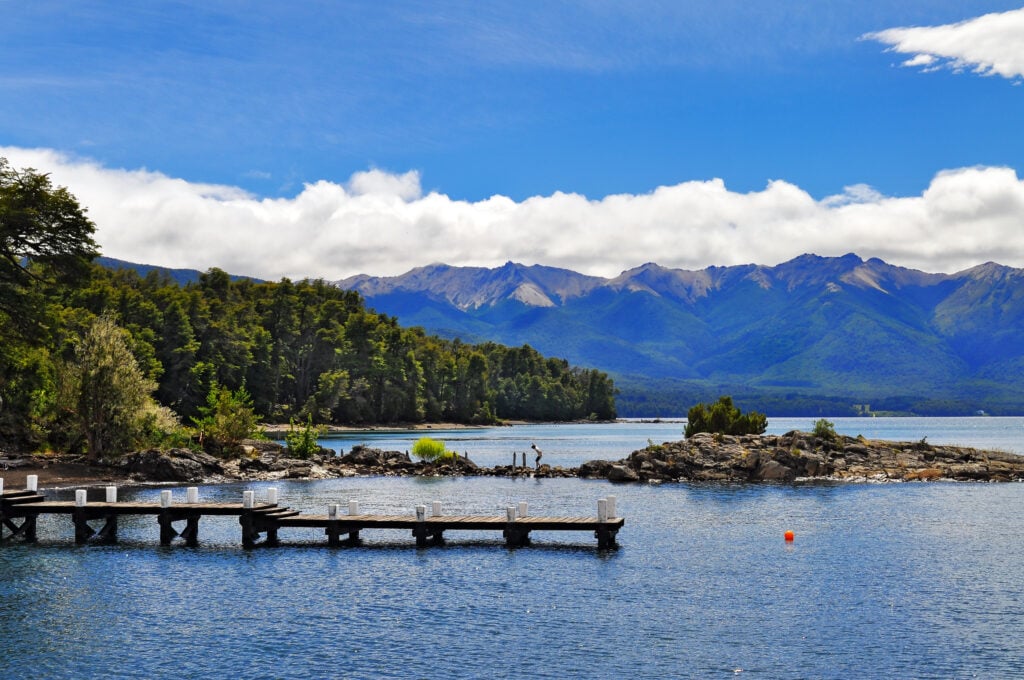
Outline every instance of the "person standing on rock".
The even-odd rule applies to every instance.
[[[531,443],[531,447],[536,453],[535,464],[535,468],[539,469],[540,462],[543,454],[542,451],[535,443]]]

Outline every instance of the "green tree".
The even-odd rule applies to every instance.
[[[0,157],[0,313],[4,317],[0,326],[0,339],[6,341],[12,332],[32,333],[38,330],[41,309],[34,303],[33,290],[50,283],[80,280],[88,274],[88,264],[96,255],[96,245],[92,237],[95,228],[75,199],[64,187],[54,187],[48,176],[29,169],[18,171],[11,167],[5,158]]]
[[[214,383],[209,392],[206,406],[199,408],[200,416],[192,420],[200,431],[201,440],[204,445],[215,449],[222,453],[235,447],[244,439],[263,435],[258,416],[254,411],[251,397],[243,386],[233,391],[226,387]]]
[[[685,431],[685,436],[688,438],[699,432],[706,432],[736,435],[763,433],[767,427],[767,420],[766,416],[755,411],[744,414],[733,404],[731,397],[722,395],[717,402],[711,405],[699,403],[689,409]]]
[[[286,445],[290,453],[296,457],[304,459],[308,458],[320,450],[318,439],[327,431],[323,425],[314,425],[310,414],[305,426],[300,428],[296,424],[294,419],[290,420],[289,429],[285,436]]]
[[[155,383],[144,376],[129,348],[130,337],[108,317],[97,317],[76,348],[75,357],[64,375],[65,404],[73,413],[72,421],[77,427],[77,434],[84,438],[87,457],[92,461],[126,452],[143,440],[157,416],[157,410],[151,396],[156,387]]]

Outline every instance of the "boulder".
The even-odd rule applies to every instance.
[[[584,478],[607,478],[610,469],[613,465],[612,461],[602,460],[593,460],[581,464],[578,470],[578,476]]]
[[[172,449],[165,451],[151,449],[130,454],[123,459],[122,466],[126,472],[135,478],[150,481],[187,482],[199,482],[210,476],[223,474],[224,470],[219,460],[207,454],[186,449]]]
[[[639,481],[640,477],[634,470],[624,465],[612,465],[607,473],[607,477],[608,481],[617,483],[628,482],[634,482]]]
[[[760,465],[755,473],[755,478],[762,481],[791,481],[797,476],[792,468],[786,466],[775,460],[767,460]]]

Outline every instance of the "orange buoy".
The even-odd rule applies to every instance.
[[[784,534],[784,538],[786,542],[793,542],[795,538],[795,533],[791,530],[787,530]]]

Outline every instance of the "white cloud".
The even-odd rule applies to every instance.
[[[886,197],[864,184],[847,187],[842,194],[817,200],[790,182],[772,181],[761,192],[733,193],[720,178],[660,187],[647,194],[618,194],[595,200],[576,194],[559,193],[516,201],[500,195],[476,202],[458,201],[437,192],[423,194],[417,172],[396,175],[377,170],[355,174],[346,185],[325,181],[308,184],[295,198],[259,198],[234,187],[191,183],[146,170],[117,170],[50,151],[0,147],[14,167],[31,167],[50,173],[54,182],[76,195],[97,225],[97,239],[105,255],[135,262],[204,270],[213,267],[269,279],[319,277],[333,280],[357,273],[392,275],[432,262],[495,267],[508,260],[564,267],[607,277],[648,261],[688,269],[743,263],[776,264],[808,251],[827,256],[852,252],[927,271],[955,271],[990,260],[1024,268],[1024,231],[1019,228],[1024,209],[1024,184],[1013,169],[1000,167],[963,168],[939,173],[920,197]]]
[[[1012,79],[1024,77],[1024,8],[1000,13],[988,14],[959,23],[935,26],[893,28],[863,35],[863,39],[875,40],[891,46],[890,51],[914,55],[901,64],[907,67],[920,67],[927,72],[943,67],[959,72],[968,70],[981,75],[997,75]]]

